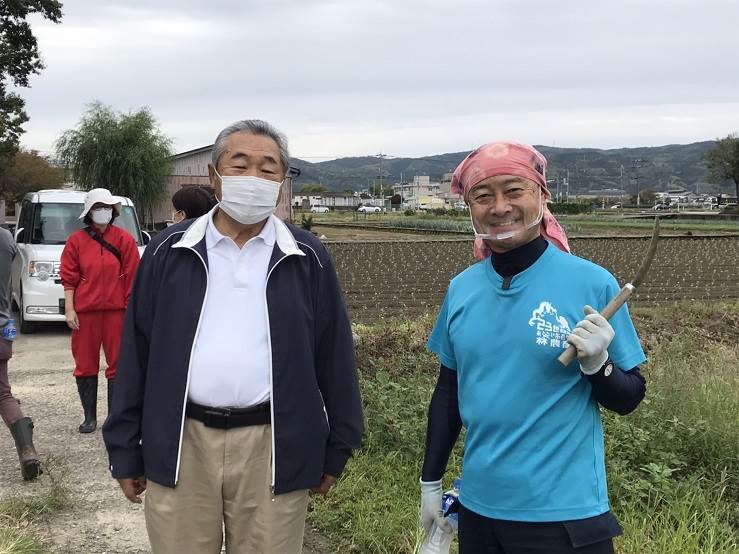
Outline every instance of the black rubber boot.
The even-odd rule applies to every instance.
[[[97,399],[98,377],[76,377],[78,390],[84,413],[84,421],[79,427],[79,433],[91,433],[95,431],[97,424],[96,418],[97,404]]]
[[[10,426],[10,430],[14,439],[20,463],[21,471],[24,480],[28,481],[36,479],[42,472],[40,462],[32,441],[33,433],[33,425],[32,420],[28,417],[24,417],[14,423]]]
[[[115,379],[108,379],[107,386],[107,396],[108,414],[110,414],[112,405],[112,401],[114,389],[114,383]]]

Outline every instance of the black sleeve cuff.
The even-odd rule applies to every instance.
[[[591,384],[595,399],[605,408],[617,412],[622,416],[634,411],[646,394],[646,381],[637,368],[626,372],[616,366],[609,358],[603,366],[594,374],[584,376]]]

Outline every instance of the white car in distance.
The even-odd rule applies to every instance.
[[[377,213],[382,212],[382,208],[378,206],[372,206],[367,205],[363,206],[360,206],[357,211],[359,212],[366,213]]]
[[[310,211],[313,213],[329,213],[330,210],[328,206],[324,206],[317,205],[313,206],[312,206]]]

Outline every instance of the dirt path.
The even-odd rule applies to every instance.
[[[74,379],[71,374],[72,360],[69,348],[69,334],[64,325],[51,325],[32,335],[19,335],[14,346],[14,357],[10,362],[10,378],[14,396],[21,399],[25,415],[32,417],[35,424],[34,442],[43,460],[47,460],[51,470],[70,493],[70,506],[37,530],[55,545],[57,553],[94,554],[142,554],[150,552],[146,533],[142,506],[129,503],[123,496],[108,472],[106,455],[100,430],[90,435],[80,435],[76,429],[83,417]],[[24,483],[20,477],[16,452],[10,435],[3,425],[0,434],[0,499],[39,493],[51,485],[46,475],[37,483]],[[319,554],[323,550],[321,538],[309,529],[303,554]],[[101,425],[106,415],[106,384],[101,376],[99,387],[98,421]]]

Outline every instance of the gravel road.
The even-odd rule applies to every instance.
[[[38,527],[37,531],[54,545],[56,553],[92,554],[150,554],[144,521],[143,506],[128,503],[107,470],[107,459],[100,430],[88,435],[79,435],[77,428],[83,417],[74,379],[71,374],[73,364],[69,346],[69,333],[64,324],[45,325],[36,334],[18,335],[14,347],[14,355],[9,364],[10,380],[14,395],[21,400],[24,414],[33,418],[35,425],[34,441],[41,457],[69,492],[71,503],[66,509]],[[36,483],[24,483],[20,477],[17,458],[11,435],[6,431],[0,431],[0,499],[38,494],[51,485],[47,474]],[[325,548],[324,543],[314,531],[308,529],[303,554],[320,554]],[[98,421],[101,425],[106,415],[106,384],[101,372],[99,386]]]

